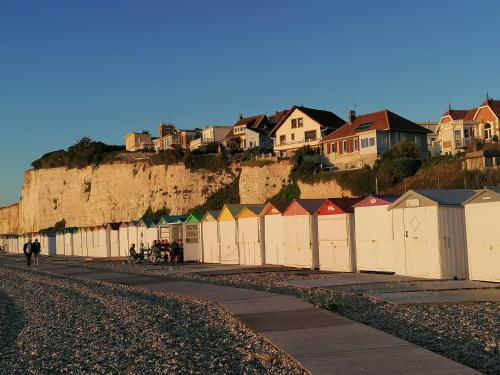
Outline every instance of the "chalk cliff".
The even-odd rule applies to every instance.
[[[149,207],[154,211],[167,207],[172,214],[184,213],[195,206],[202,204],[214,193],[231,182],[239,175],[239,195],[242,203],[261,203],[278,193],[282,187],[288,183],[291,166],[287,161],[259,167],[242,167],[241,171],[234,169],[222,172],[194,171],[185,168],[183,164],[152,166],[146,163],[129,164],[121,163],[74,169],[59,168],[32,170],[26,171],[20,203],[0,209],[0,233],[33,232],[54,226],[58,222],[64,219],[66,226],[93,226],[105,223],[138,220]],[[331,181],[311,185],[299,182],[302,198],[312,198],[350,196],[350,192],[343,191],[335,182]]]
[[[110,164],[97,167],[88,167],[80,169],[70,169],[62,168],[30,170],[25,173],[25,179],[20,202],[20,232],[35,231],[54,226],[59,220],[65,220],[66,226],[92,226],[104,223],[136,220],[142,216],[150,206],[153,211],[166,207],[174,214],[184,213],[190,208],[203,203],[209,195],[235,179],[234,175],[229,172],[190,171],[182,165],[152,166],[145,164]]]
[[[7,207],[0,208],[0,233],[7,234],[13,234],[18,232],[20,224],[19,221],[19,204],[14,204]]]

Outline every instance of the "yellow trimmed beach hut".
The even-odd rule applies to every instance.
[[[260,214],[266,205],[260,204],[246,204],[236,216],[237,221],[239,258],[239,263],[243,265],[263,265],[265,260],[264,249],[264,221]]]
[[[202,244],[202,261],[206,263],[220,263],[220,253],[219,230],[218,223],[217,219],[220,213],[220,210],[208,210],[204,215],[201,220]]]
[[[220,258],[220,264],[239,264],[240,260],[238,242],[238,233],[237,216],[241,210],[246,206],[242,204],[225,204],[220,213],[217,220],[219,224]]]

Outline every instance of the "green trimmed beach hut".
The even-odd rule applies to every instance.
[[[183,228],[184,256],[184,261],[202,261],[202,242],[203,244],[201,229],[201,221],[203,217],[203,213],[191,213],[186,219],[183,224]]]

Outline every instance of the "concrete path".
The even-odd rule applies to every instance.
[[[313,374],[477,374],[477,372],[465,366],[383,332],[340,316],[334,313],[319,309],[295,297],[244,289],[182,281],[168,281],[153,277],[119,272],[105,272],[45,263],[38,268],[59,275],[121,284],[218,302],[247,325],[293,357]],[[22,267],[21,258],[0,256],[0,264],[6,264]]]
[[[378,293],[368,293],[367,295],[371,296],[385,302],[393,304],[428,304],[451,303],[476,302],[496,302],[500,301],[500,289],[464,289],[462,290],[428,291],[402,292]]]

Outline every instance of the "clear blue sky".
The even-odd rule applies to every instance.
[[[499,1],[271,1],[133,1],[125,0],[49,1],[0,1],[0,205],[13,204],[19,197],[24,171],[34,159],[49,151],[67,147],[83,136],[115,144],[121,143],[123,135],[132,130],[156,130],[158,123],[171,120],[183,128],[214,124],[232,124],[239,114],[271,113],[296,104],[331,110],[343,117],[355,103],[358,112],[369,112],[386,107],[415,121],[437,120],[448,104],[466,108],[479,104],[488,93],[500,97]]]

